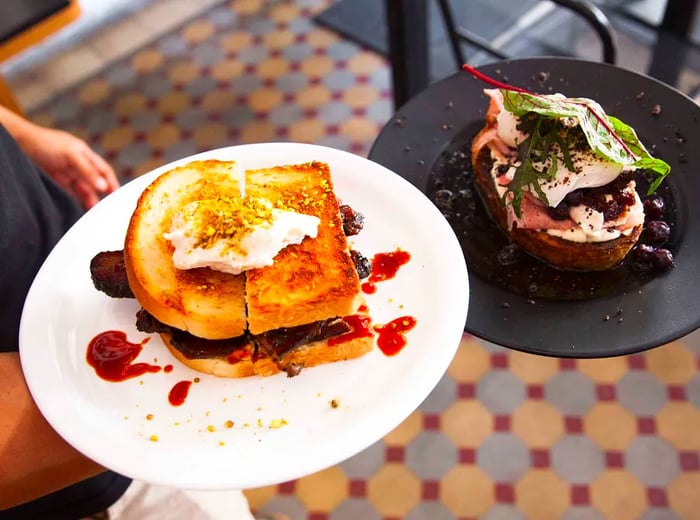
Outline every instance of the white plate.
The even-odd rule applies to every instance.
[[[268,143],[223,148],[183,159],[140,176],[100,202],[70,229],[45,261],[28,294],[20,329],[20,352],[23,370],[33,397],[47,420],[69,443],[95,461],[121,474],[156,484],[193,489],[249,488],[287,481],[327,468],[361,451],[392,430],[416,408],[440,380],[456,351],[465,325],[468,303],[468,279],[464,257],[450,226],[429,200],[409,183],[382,166],[352,154],[321,146],[286,143]],[[130,341],[138,342],[148,336],[135,329],[136,300],[114,300],[94,289],[89,275],[89,261],[98,251],[121,249],[129,218],[140,193],[155,177],[178,164],[204,158],[239,161],[245,169],[318,160],[329,163],[338,197],[366,216],[364,231],[351,239],[354,247],[368,256],[401,248],[413,256],[393,280],[379,283],[377,292],[367,297],[373,322],[380,325],[405,314],[417,317],[417,326],[407,334],[408,344],[397,356],[387,357],[377,349],[360,359],[307,369],[294,379],[281,375],[266,378],[222,379],[198,373],[176,362],[155,334],[146,344],[137,361],[175,365],[171,373],[160,372],[117,383],[103,381],[86,362],[87,345],[96,334],[108,330],[125,330]],[[199,377],[182,407],[168,404],[168,391],[178,382]],[[288,423],[280,428],[270,428],[274,421],[283,419]],[[329,404],[335,398],[338,408]]]

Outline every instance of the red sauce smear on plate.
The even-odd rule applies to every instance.
[[[188,396],[189,390],[192,384],[192,381],[184,380],[176,383],[170,391],[168,397],[170,404],[174,406],[179,406],[183,404]]]
[[[378,333],[377,344],[381,351],[388,356],[393,356],[399,353],[407,343],[406,333],[414,328],[417,322],[416,318],[411,316],[404,316],[395,319],[384,325],[375,325],[374,330]]]
[[[122,331],[111,330],[96,335],[89,343],[86,356],[88,364],[94,368],[98,376],[105,380],[113,382],[119,382],[142,375],[142,374],[159,372],[162,367],[145,363],[132,363],[142,350],[143,346],[149,338],[144,339],[141,343],[132,343],[128,341],[126,333]]]
[[[350,315],[342,318],[352,329],[352,330],[339,336],[333,337],[328,340],[328,345],[332,346],[358,338],[374,336],[371,326],[371,318],[366,315]]]
[[[376,283],[394,278],[399,268],[410,260],[411,256],[407,251],[399,250],[387,253],[378,253],[373,256],[372,263],[372,270],[367,282],[365,282],[361,285],[362,291],[366,294],[373,294],[377,291]]]

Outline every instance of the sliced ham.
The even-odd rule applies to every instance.
[[[490,101],[486,114],[486,125],[473,141],[472,150],[476,153],[485,146],[489,147],[493,161],[499,164],[511,164],[517,155],[517,151],[508,145],[498,133],[498,116],[503,109],[503,98],[501,92],[496,89],[485,89],[484,93],[489,96]],[[555,230],[565,231],[579,226],[573,219],[556,220],[551,217],[545,205],[538,199],[530,193],[526,191],[521,202],[520,217],[516,215],[512,205],[507,204],[508,225],[510,229],[517,226],[522,229]],[[615,221],[605,222],[603,227],[624,231],[642,223],[644,217],[643,212],[629,208],[622,217]],[[506,186],[512,179],[512,175],[503,174],[498,176],[493,180],[501,186]],[[633,190],[638,200],[633,180],[627,188]]]
[[[537,199],[527,192],[525,192],[520,207],[520,218],[515,214],[515,210],[511,204],[507,205],[508,222],[509,230],[516,226],[521,229],[551,229],[566,230],[576,226],[576,224],[572,219],[556,220],[550,216],[546,207]]]

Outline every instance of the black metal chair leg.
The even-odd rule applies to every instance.
[[[610,64],[615,64],[617,51],[613,29],[607,16],[597,7],[589,2],[576,0],[552,0],[555,4],[570,10],[584,18],[589,25],[595,30],[602,44],[603,60]],[[487,42],[473,34],[467,34],[455,24],[453,13],[448,0],[437,0],[455,60],[459,65],[466,61],[459,42],[466,41],[502,59],[509,57],[492,46]]]
[[[445,27],[446,32],[448,36],[455,61],[459,64],[465,63],[466,60],[460,43],[460,37],[458,33],[458,28],[454,21],[454,19],[451,8],[449,5],[449,0],[438,0],[439,6]]]
[[[607,16],[597,7],[589,2],[572,0],[553,0],[556,4],[569,9],[582,16],[597,33],[603,46],[603,58],[605,62],[614,65],[616,62],[616,46],[615,42],[614,31]]]

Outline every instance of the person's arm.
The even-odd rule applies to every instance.
[[[104,471],[102,467],[84,456],[67,444],[51,427],[43,417],[34,403],[25,382],[17,353],[0,353],[0,440],[0,510],[24,503],[52,492]]]
[[[0,122],[14,138],[26,154],[41,168],[64,188],[75,195],[87,209],[99,201],[100,196],[116,190],[119,186],[115,173],[106,161],[92,150],[83,140],[67,132],[38,125],[33,123],[0,105]]]

